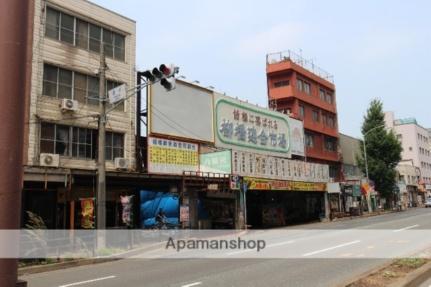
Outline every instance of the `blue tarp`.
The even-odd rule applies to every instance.
[[[160,209],[162,209],[167,219],[167,223],[173,225],[179,224],[179,201],[178,196],[167,192],[143,190],[140,191],[140,200],[141,228],[148,228],[154,226],[156,222],[155,218]]]

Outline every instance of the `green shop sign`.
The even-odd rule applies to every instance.
[[[241,102],[241,101],[220,96],[216,101],[215,115],[216,133],[216,145],[227,148],[240,148],[244,150],[269,152],[273,154],[285,156],[289,155],[290,148],[289,127],[287,116],[280,113],[257,107],[250,104]]]
[[[218,173],[231,174],[231,153],[230,149],[225,151],[215,152],[203,154],[200,154],[200,172],[209,172]]]

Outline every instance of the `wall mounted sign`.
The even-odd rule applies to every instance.
[[[200,172],[207,172],[227,174],[231,173],[231,150],[225,150],[227,151],[222,151],[203,154],[200,154]]]
[[[252,178],[248,177],[244,177],[243,179],[248,185],[249,190],[278,190],[283,191],[281,190],[290,191],[308,191],[325,192],[327,187],[326,188],[326,183],[299,182],[294,181],[290,181],[272,180]]]
[[[257,178],[261,178],[296,181],[311,182],[329,182],[329,165],[312,163],[271,156],[235,150],[232,150],[232,174]]]
[[[216,146],[227,148],[234,148],[247,151],[264,152],[267,154],[277,155],[285,157],[290,157],[290,132],[289,128],[288,117],[284,114],[255,106],[235,99],[222,96],[215,96],[215,114]]]
[[[152,137],[148,137],[148,172],[151,173],[176,174],[183,174],[184,171],[193,171],[197,172],[199,168],[199,161],[198,146],[197,144],[174,140]]]

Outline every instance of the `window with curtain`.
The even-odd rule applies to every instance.
[[[75,72],[74,75],[74,99],[84,104],[87,100],[87,76],[83,74]]]
[[[89,35],[89,24],[85,21],[77,19],[76,24],[75,40],[77,46],[84,49],[88,49]]]
[[[106,160],[113,160],[117,157],[123,157],[124,155],[124,135],[119,133],[110,132],[106,132],[106,141],[105,152],[106,152],[105,156]]]
[[[45,35],[50,38],[57,40],[59,39],[59,35],[60,27],[59,28],[60,22],[60,12],[59,12],[48,7],[47,10],[46,16]]]
[[[61,41],[66,42],[73,45],[74,43],[74,17],[71,16],[63,13],[61,13],[60,22],[61,23],[60,38]]]
[[[73,87],[72,81],[73,77],[72,75],[72,71],[67,70],[59,68],[58,85],[58,98],[63,98],[72,99],[72,85]]]
[[[99,95],[99,79],[95,77],[91,76],[89,76],[87,77],[88,83],[88,96],[87,103],[95,105],[98,105],[99,103],[99,99],[98,101]]]
[[[43,84],[43,95],[54,97],[57,97],[57,93],[58,73],[58,69],[57,67],[46,64],[44,65]]]
[[[114,33],[114,59],[122,61],[126,60],[125,59],[125,36],[121,35],[117,33]]]
[[[113,34],[111,31],[104,29],[103,30],[103,37],[104,49],[106,57],[113,58]]]
[[[101,36],[101,29],[100,27],[93,24],[90,24],[89,27],[89,48],[90,50],[98,53],[100,52]]]

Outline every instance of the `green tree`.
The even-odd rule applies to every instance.
[[[388,131],[385,127],[383,105],[380,100],[375,99],[371,101],[370,105],[364,118],[361,131],[365,139],[368,165],[369,178],[374,181],[376,190],[380,192],[381,195],[387,199],[391,199],[396,181],[395,182],[396,171],[395,169],[401,158],[402,147],[392,130]],[[365,167],[363,147],[363,142],[361,142],[361,156],[358,160],[359,165],[365,175]]]

